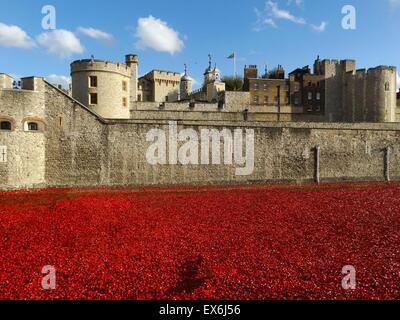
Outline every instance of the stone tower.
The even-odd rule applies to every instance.
[[[379,122],[396,122],[396,78],[397,70],[395,67],[387,66],[381,66],[367,70],[366,88],[367,94],[366,101],[366,121]]]
[[[137,64],[130,66],[121,63],[103,60],[95,60],[92,56],[92,59],[80,60],[74,61],[71,65],[72,91],[72,97],[104,118],[127,119],[130,117],[130,98],[131,92],[137,93],[137,79],[132,81],[132,74],[137,72]]]
[[[188,76],[187,71],[187,66],[185,63],[185,72],[181,79],[180,84],[180,100],[184,100],[188,99],[189,95],[192,91],[193,80]]]
[[[210,53],[209,56],[209,65],[207,69],[205,70],[204,75],[204,86],[207,86],[207,84],[212,82],[219,81],[220,81],[220,71],[215,64],[214,69],[212,66],[212,57]]]
[[[131,54],[129,54],[125,56],[126,64],[130,69],[130,105],[131,107],[134,103],[134,102],[138,101],[138,68],[139,60],[137,55]]]

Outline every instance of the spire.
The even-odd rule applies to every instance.
[[[209,68],[211,71],[212,65],[212,57],[211,53],[208,55],[209,59]]]
[[[185,72],[184,75],[181,77],[181,81],[192,81],[190,77],[189,77],[187,72],[188,68],[188,66],[185,62],[184,67]]]

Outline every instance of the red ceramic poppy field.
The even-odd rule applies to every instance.
[[[361,183],[353,184],[215,187],[185,187],[118,189],[74,189],[10,192],[0,192],[0,299],[400,299],[400,184]],[[356,270],[356,290],[345,290],[342,286],[342,267],[351,264]],[[42,269],[46,264],[56,268],[56,290],[44,290],[41,285],[43,276]]]

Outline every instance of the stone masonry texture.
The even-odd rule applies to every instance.
[[[48,187],[114,186],[149,185],[257,183],[313,180],[315,162],[313,147],[320,146],[320,174],[322,181],[385,180],[385,148],[391,147],[389,173],[393,180],[400,178],[400,126],[396,123],[369,123],[275,122],[258,121],[254,115],[245,121],[240,112],[238,117],[201,117],[201,110],[196,118],[178,119],[171,113],[170,118],[144,117],[137,119],[117,120],[104,119],[88,108],[82,105],[58,89],[39,78],[35,78],[33,90],[0,90],[0,116],[6,116],[15,120],[14,131],[0,131],[0,146],[8,146],[8,161],[0,164],[0,189]],[[178,130],[190,128],[198,132],[202,129],[253,129],[255,134],[255,171],[249,176],[235,176],[236,165],[150,165],[144,156],[151,143],[146,141],[146,134],[157,127],[168,133],[170,120],[178,121]],[[23,122],[28,118],[37,119],[45,124],[44,130],[34,133],[24,131]],[[242,111],[245,105],[233,97],[231,101],[237,101],[235,111],[234,102],[226,106],[227,110],[212,113],[216,115],[226,112]],[[147,108],[153,109],[150,103]]]

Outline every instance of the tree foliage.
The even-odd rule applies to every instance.
[[[222,78],[222,82],[224,82],[226,86],[226,91],[241,91],[243,88],[244,82],[242,77],[226,76]]]

